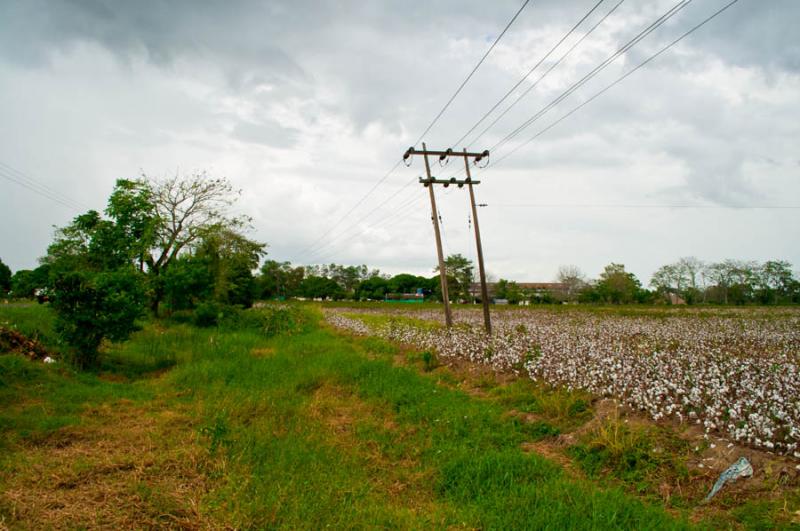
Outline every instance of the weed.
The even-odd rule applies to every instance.
[[[221,445],[227,446],[231,443],[227,436],[229,435],[229,429],[225,414],[224,412],[217,416],[213,423],[200,428],[200,434],[204,436],[208,439],[209,454],[214,455]]]
[[[429,372],[439,366],[439,362],[438,358],[434,352],[428,350],[423,352],[422,355],[423,367],[425,372]]]

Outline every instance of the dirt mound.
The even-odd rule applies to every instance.
[[[39,341],[29,338],[23,334],[16,330],[0,326],[0,351],[18,353],[31,359],[41,361],[48,357],[54,358],[55,356],[44,347]]]

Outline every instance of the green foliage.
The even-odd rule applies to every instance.
[[[285,298],[299,295],[299,291],[300,285],[305,275],[305,269],[302,267],[292,267],[290,262],[278,262],[274,260],[267,260],[261,268],[261,273],[258,280],[258,287],[260,291],[259,297],[263,299]]]
[[[257,286],[252,271],[257,268],[260,258],[265,252],[265,245],[251,240],[228,227],[216,225],[203,231],[202,237],[193,250],[193,257],[206,267],[213,281],[213,297],[219,303],[231,305],[251,306],[256,295]]]
[[[50,265],[44,264],[33,270],[18,270],[11,278],[11,295],[16,298],[34,298],[37,294],[46,291],[50,284],[50,279],[49,275],[50,269]]]
[[[281,334],[293,334],[304,330],[310,322],[308,312],[296,304],[270,304],[262,307],[244,310],[233,308],[223,313],[220,322],[220,326],[229,330],[246,330],[255,331],[265,337],[271,337]]]
[[[509,281],[501,278],[496,284],[495,293],[495,298],[500,299],[506,299],[511,304],[517,304],[523,300],[524,296],[523,292],[515,281]]]
[[[474,274],[474,265],[470,260],[460,254],[452,254],[447,257],[444,262],[445,270],[448,281],[448,290],[450,299],[454,301],[463,300],[467,301],[471,299],[470,288]],[[435,271],[440,269],[436,266]]]
[[[312,275],[304,278],[300,285],[299,290],[303,297],[326,300],[324,299],[340,300],[345,297],[345,292],[334,280],[324,277]]]
[[[194,311],[194,316],[193,321],[195,325],[201,328],[206,328],[216,326],[218,325],[220,320],[224,315],[224,307],[215,301],[206,301],[197,305],[196,309]]]
[[[8,292],[11,288],[11,283],[12,273],[10,268],[0,259],[0,294],[4,294]]]
[[[176,311],[192,309],[201,301],[210,300],[213,296],[214,281],[213,274],[208,265],[207,260],[193,256],[179,257],[162,276],[160,280],[163,285],[164,297],[170,311]]]
[[[627,304],[635,302],[643,303],[649,301],[650,293],[641,288],[641,284],[634,274],[626,271],[623,264],[612,263],[606,266],[599,279],[591,288],[584,290],[579,299],[583,302],[598,302],[614,304]]]
[[[387,293],[391,292],[389,281],[381,277],[373,277],[360,282],[356,288],[354,294],[354,299],[359,300],[384,300]]]
[[[137,329],[135,321],[142,314],[145,300],[140,274],[127,270],[95,273],[85,271],[76,271],[60,273],[56,278],[52,306],[57,315],[56,330],[59,335],[73,350],[73,360],[77,366],[84,368],[96,365],[98,347],[105,338],[116,341],[126,339],[128,335]]]
[[[423,367],[425,372],[429,372],[439,366],[439,362],[438,357],[434,352],[427,350],[422,353]]]
[[[657,427],[645,426],[631,426],[623,420],[616,410],[594,429],[582,437],[581,442],[569,448],[569,452],[588,475],[594,477],[609,473],[633,490],[643,492],[659,485],[668,477],[671,481],[681,481],[687,478],[688,472],[685,465],[681,463],[678,456],[685,454],[689,443]]]

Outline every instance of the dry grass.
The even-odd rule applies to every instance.
[[[206,466],[206,452],[196,444],[192,422],[187,413],[151,405],[147,408],[124,401],[87,410],[82,425],[63,428],[44,440],[19,449],[10,470],[0,477],[0,520],[13,529],[59,529],[94,528],[139,529],[145,528],[194,529],[216,527],[200,510],[200,501],[209,488],[203,471]]]

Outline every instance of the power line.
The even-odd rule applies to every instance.
[[[549,50],[516,84],[515,84],[466,132],[455,142],[450,145],[455,148],[460,145],[465,138],[470,134],[504,101],[555,51],[605,0],[600,0]]]
[[[336,222],[310,244],[303,248],[296,257],[297,258],[301,257],[321,241],[337,227],[357,208],[398,168],[402,161],[403,160],[398,160],[390,170],[380,179]]]
[[[596,75],[607,67],[615,60],[629,50],[688,5],[693,0],[683,0],[671,8],[614,53],[562,93],[548,104],[490,148],[492,152],[516,136],[546,113],[573,93]]]
[[[454,93],[413,145],[416,146],[425,136],[438,121],[447,109],[481,65],[497,44],[505,34],[521,13],[528,4],[530,0],[525,0],[524,2],[492,44],[465,79],[459,86]]]
[[[384,205],[399,195],[412,184],[416,181],[412,179],[399,189],[385,199],[371,210],[351,224],[342,232],[338,235],[327,241],[317,248],[306,255],[308,258],[312,257],[342,238],[352,229],[358,227],[359,224]]]
[[[485,128],[474,138],[467,145],[468,148],[476,143],[490,130],[514,107],[523,99],[544,79],[555,69],[587,38],[610,16],[616,11],[625,0],[621,0],[616,4],[583,35],[556,61],[533,83],[523,92],[501,113]]]
[[[350,236],[350,239],[355,239],[365,234],[371,230],[374,230],[384,225],[388,222],[404,216],[415,208],[415,202],[419,200],[420,198],[418,194],[412,194],[408,201],[407,201],[396,209],[392,214],[374,223],[367,227],[363,228],[358,232]],[[333,256],[339,252],[337,249],[333,249],[318,255],[316,261],[325,260],[329,257]],[[423,213],[423,210],[419,210],[418,213]],[[412,214],[411,218],[417,217]]]
[[[0,176],[41,196],[72,210],[79,211],[84,209],[81,204],[66,197],[59,193],[54,191],[26,176],[17,170],[15,170],[6,164],[0,163],[3,167],[10,168],[16,173],[13,173],[0,166]]]
[[[503,30],[486,52],[443,107],[413,145],[417,145],[438,121],[481,65],[489,54],[515,21],[526,6],[530,0],[525,0],[523,4],[507,24]],[[398,160],[391,169],[368,190],[351,208],[323,233],[310,244],[303,248],[296,257],[300,258],[332,232],[374,192],[400,165],[403,160]]]
[[[491,167],[494,167],[523,147],[532,142],[573,114],[596,99],[634,73],[654,60],[662,54],[699,29],[735,4],[739,0],[733,0],[720,8],[711,15],[693,27],[649,57],[580,104],[575,107],[541,130],[529,139],[516,147],[508,153],[492,162]]]

